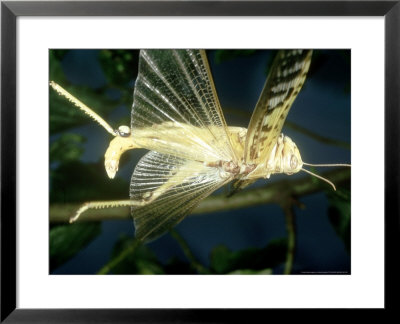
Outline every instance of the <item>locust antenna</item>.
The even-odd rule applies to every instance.
[[[102,118],[91,109],[84,104],[55,82],[54,81],[50,81],[50,86],[60,95],[64,97],[85,113],[88,115],[100,125],[106,129],[106,131],[110,133],[111,135],[116,136],[117,132]]]
[[[331,167],[338,166],[351,167],[351,165],[349,164],[311,164],[303,162],[303,165],[315,167]]]
[[[303,168],[301,170],[305,171],[306,173],[310,173],[309,174],[314,176],[326,182],[332,186],[335,191],[336,191],[336,188],[334,184],[329,180],[310,171]]]

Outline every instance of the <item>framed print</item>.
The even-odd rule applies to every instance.
[[[339,235],[330,232],[330,246],[321,247],[321,254],[311,262],[298,257],[294,268],[287,251],[296,249],[301,256],[308,248],[302,237],[314,236],[303,232],[303,228],[328,235],[323,228],[312,229],[311,223],[330,228],[329,221],[323,225],[318,220],[326,211],[324,194],[321,210],[313,212],[315,219],[311,221],[311,208],[306,208],[309,224],[304,224],[295,204],[283,212],[278,206],[256,208],[260,203],[275,202],[276,189],[282,202],[282,185],[287,188],[287,195],[299,198],[325,188],[330,198],[331,213],[335,209],[333,201],[338,199],[350,209],[350,165],[340,164],[335,171],[316,182],[309,176],[307,185],[302,177],[287,177],[295,173],[312,172],[299,161],[308,159],[306,151],[290,157],[278,155],[272,175],[261,164],[257,172],[254,160],[262,161],[267,158],[248,157],[249,162],[241,164],[246,124],[253,125],[265,105],[259,104],[251,117],[252,106],[259,96],[273,86],[267,85],[263,88],[266,76],[259,67],[272,61],[276,69],[269,68],[268,80],[280,68],[279,56],[291,58],[294,66],[305,63],[292,82],[297,82],[299,94],[293,109],[309,95],[316,99],[318,92],[323,100],[313,107],[325,106],[324,116],[338,116],[331,131],[332,135],[319,131],[319,135],[342,139],[333,144],[330,152],[321,150],[320,139],[308,133],[312,141],[294,144],[296,124],[289,120],[302,119],[293,112],[285,122],[283,117],[275,132],[270,131],[265,141],[272,141],[279,128],[286,129],[281,141],[285,148],[275,150],[289,153],[302,147],[335,160],[350,162],[350,90],[350,57],[350,50],[308,50],[303,52],[256,50],[173,50],[167,49],[131,50],[80,50],[51,49],[50,54],[50,74],[51,86],[50,109],[50,165],[59,164],[52,169],[50,177],[50,256],[50,273],[55,274],[90,274],[90,268],[99,273],[126,274],[214,274],[245,273],[300,274],[311,273],[350,274],[350,228],[346,225],[343,233]],[[123,91],[126,83],[133,83],[131,71],[138,69],[134,96],[137,108],[132,110],[132,126],[128,132],[138,139],[135,145],[127,134],[112,136],[107,150],[94,150],[100,134],[91,139],[90,134],[59,130],[72,121],[62,110],[78,112],[74,119],[78,122],[80,111],[71,105],[72,94],[62,87],[66,76],[75,70],[77,77],[94,75],[93,82],[99,82],[99,76],[83,71],[82,61],[95,63],[98,57],[107,79],[114,79],[113,91],[118,91],[117,82],[121,82],[121,93],[126,93],[114,104],[110,100],[108,106],[115,114],[119,109],[122,119],[117,121],[118,125],[130,125],[132,91]],[[81,256],[81,262],[73,258],[66,263],[59,248],[61,231],[82,228],[79,235],[83,241],[84,235],[94,232],[91,223],[84,222],[89,218],[120,219],[119,237],[125,232],[125,237],[118,239],[112,253],[117,256],[104,264],[94,262],[100,248],[93,241]],[[202,79],[210,83],[214,80],[217,96],[202,110],[202,99],[195,93],[209,93],[207,84],[199,82],[195,86],[204,90],[192,92],[189,81],[201,77],[194,73],[188,80],[185,76],[185,71],[193,71],[191,56],[206,69],[209,65],[208,75]],[[72,158],[68,150],[78,152],[78,147],[66,139],[71,136],[85,136],[87,142],[85,150],[79,159]],[[114,134],[112,127],[94,111],[82,106],[85,112],[94,117],[105,127],[105,140],[109,139],[109,130]],[[309,115],[303,118],[313,124],[328,124],[317,118],[321,110],[307,109]],[[240,190],[254,182],[258,177],[265,180],[260,183],[270,182],[269,189],[251,186],[252,190]],[[69,202],[82,192],[80,203],[98,199],[96,203],[88,202],[82,210],[77,203],[71,208]],[[159,156],[143,156],[142,146],[166,152]],[[279,237],[287,226],[294,246],[286,248],[286,239]],[[136,240],[133,239],[129,207],[125,204],[132,204]],[[114,74],[113,68],[118,60],[126,73],[125,81],[122,73]],[[101,130],[89,117],[82,120],[92,130]],[[289,224],[295,210],[298,218],[296,232]],[[130,261],[117,255],[127,255],[126,249],[133,254],[141,254]],[[221,154],[230,156],[229,161],[224,158],[222,167],[214,158]],[[324,80],[331,92],[312,85],[322,84],[314,79]],[[125,188],[130,188],[133,200],[129,201],[119,199],[126,196]],[[148,71],[147,59],[154,63],[157,74]],[[222,132],[225,119],[232,144]],[[317,66],[331,66],[331,70],[312,69],[311,61]],[[204,159],[203,163],[195,162],[186,168],[181,162]],[[162,260],[168,260],[165,265],[155,261],[148,249]],[[295,168],[283,165],[282,160],[294,160]],[[276,224],[284,213],[287,217],[288,224]],[[157,89],[169,100],[161,99],[151,89]],[[269,231],[256,233],[253,223]],[[78,161],[89,166],[79,173]],[[89,153],[94,164],[85,162],[85,155]],[[178,85],[164,80],[187,80]],[[192,261],[188,264],[181,256],[182,251]],[[176,128],[193,123],[193,127],[184,126],[175,137]],[[219,116],[215,122],[208,119],[211,114]],[[64,73],[56,68],[67,63]],[[332,251],[331,257],[324,258],[327,249]],[[240,213],[236,214],[234,206],[242,206]],[[181,61],[185,66],[181,73],[178,67]],[[165,185],[157,186],[160,179],[165,179]],[[147,243],[136,248],[137,240]],[[186,88],[184,100],[178,95]],[[197,260],[189,250],[197,250]],[[190,214],[199,215],[193,219],[185,218]],[[130,184],[121,181],[132,176]],[[142,194],[153,195],[143,201]],[[224,108],[217,111],[218,100]],[[318,201],[306,203],[317,207]],[[191,202],[200,200],[197,208]],[[309,243],[316,254],[315,243]],[[77,234],[72,234],[72,240],[77,241]],[[216,146],[212,138],[220,138]],[[173,225],[169,235],[164,232]],[[97,189],[92,195],[93,183]],[[272,222],[266,223],[266,214]],[[99,179],[106,180],[103,187]],[[118,205],[127,209],[121,212]],[[238,135],[243,140],[237,144]],[[301,77],[308,70],[307,78]],[[65,217],[72,218],[72,225]],[[73,255],[69,247],[67,255]],[[238,152],[230,155],[233,148]],[[104,196],[105,203],[98,200]],[[300,89],[303,82],[308,85]],[[128,154],[130,161],[124,162]],[[92,174],[91,169],[99,170]],[[89,100],[81,97],[82,102]]]
[[[77,322],[170,321],[231,321],[256,309],[260,312],[278,308],[393,308],[394,272],[389,264],[398,242],[397,214],[398,141],[399,2],[271,1],[245,2],[167,2],[10,2],[2,2],[2,149],[1,318],[7,322],[52,321],[62,318]]]

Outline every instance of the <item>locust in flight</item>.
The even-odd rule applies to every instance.
[[[282,173],[290,175],[303,170],[327,182],[335,189],[333,183],[303,168],[304,165],[315,166],[351,166],[347,164],[312,165],[303,162],[298,148],[290,138],[281,133],[285,120],[294,101],[306,80],[312,57],[312,50],[281,50],[277,53],[247,128],[227,127],[204,50],[140,50],[139,70],[134,89],[130,128],[124,125],[115,130],[102,118],[55,82],[50,82],[51,87],[87,114],[114,136],[105,154],[105,168],[110,179],[115,177],[121,156],[125,151],[137,148],[144,148],[150,150],[137,164],[130,180],[130,200],[86,202],[69,221],[75,222],[85,210],[93,209],[131,206],[137,239],[147,241],[154,240],[177,224],[195,208],[199,202],[219,188],[232,181],[234,190],[243,188],[260,178],[268,179],[272,174]]]

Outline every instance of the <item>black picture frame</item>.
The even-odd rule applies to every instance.
[[[10,323],[77,323],[100,322],[104,323],[151,322],[248,322],[250,318],[258,318],[265,315],[266,310],[231,310],[217,309],[213,310],[121,309],[16,309],[16,186],[16,130],[16,42],[17,38],[16,19],[20,16],[371,16],[384,17],[385,21],[385,254],[385,311],[395,311],[396,305],[395,293],[398,287],[398,275],[394,263],[398,258],[400,224],[399,219],[399,147],[400,69],[400,0],[395,1],[120,1],[84,1],[80,2],[40,1],[5,1],[1,3],[1,322]],[[374,176],[373,171],[365,177]]]

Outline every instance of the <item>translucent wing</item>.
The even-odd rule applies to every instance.
[[[192,160],[207,161],[225,160],[229,161],[236,158],[227,132],[226,125],[213,82],[205,52],[201,50],[141,50],[139,60],[139,71],[135,86],[131,120],[131,125],[134,138],[144,148]]]
[[[309,69],[312,54],[312,50],[283,50],[278,52],[275,58],[265,84],[250,121],[246,137],[244,157],[246,163],[260,163],[265,162],[269,157],[279,135],[281,131],[287,115],[291,106],[302,87],[305,81],[306,75]]]
[[[132,176],[130,188],[130,193],[131,199],[141,201],[149,201],[144,206],[132,208],[132,213],[134,220],[137,238],[148,241],[156,238],[174,226],[193,210],[200,201],[209,195],[214,191],[232,179],[230,175],[226,174],[221,175],[218,168],[211,167],[207,167],[202,163],[151,151],[142,158],[137,165]]]

